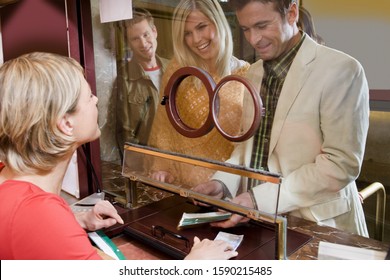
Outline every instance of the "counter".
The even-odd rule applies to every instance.
[[[290,260],[316,260],[318,257],[318,248],[320,240],[332,243],[340,244],[387,252],[390,248],[390,244],[385,243],[374,239],[364,237],[354,234],[349,233],[333,228],[325,226],[320,226],[313,222],[292,216],[288,216],[288,228],[307,234],[313,237],[311,240],[291,255],[289,257]],[[112,240],[122,252],[128,260],[168,260],[173,258],[138,241],[121,234],[114,237]]]

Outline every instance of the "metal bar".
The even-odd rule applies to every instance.
[[[125,147],[127,150],[157,157],[194,165],[207,168],[214,170],[226,172],[255,179],[262,181],[265,181],[277,184],[281,184],[282,178],[279,174],[276,174],[260,170],[257,170],[227,163],[202,159],[198,159],[194,157],[187,156],[158,150],[150,147],[132,144],[126,144]]]
[[[378,182],[374,182],[359,192],[362,197],[363,201],[364,200],[373,194],[376,193],[376,212],[375,229],[374,238],[378,240],[383,241],[384,235],[385,211],[386,205],[386,192],[384,187],[383,184],[382,184]]]

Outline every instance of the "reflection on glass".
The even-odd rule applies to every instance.
[[[189,127],[193,129],[198,129],[204,125],[208,116],[209,112],[209,107],[210,99],[205,87],[197,77],[191,76],[184,79],[178,88],[175,102],[179,116],[182,122]],[[191,110],[190,113],[188,108],[194,108],[194,100],[188,94],[184,89],[189,88],[189,85],[195,85],[193,84],[200,86],[197,90],[197,98],[202,105],[202,110]]]
[[[244,86],[240,83],[235,81],[231,81],[224,84],[219,90],[216,94],[216,100],[218,101],[216,107],[216,113],[217,121],[221,129],[227,134],[234,136],[242,135],[240,124],[242,119],[242,115],[246,109],[243,107],[244,95]],[[236,98],[241,101],[238,103],[233,103],[229,102],[234,98]],[[251,111],[253,112],[253,108]]]
[[[115,116],[115,129],[110,136],[115,135],[116,142],[115,153],[118,149],[120,162],[102,162],[103,180],[104,191],[112,194],[121,204],[128,205],[131,195],[129,191],[129,182],[117,172],[122,167],[117,165],[123,161],[123,147],[126,142],[136,143],[145,145],[148,132],[148,125],[142,126],[137,125],[142,118],[142,123],[147,123],[150,116],[154,114],[153,110],[160,103],[160,89],[155,89],[154,98],[143,98],[140,96],[132,95],[132,99],[123,100],[123,93],[129,91],[129,81],[135,77],[133,73],[129,71],[128,64],[135,61],[135,53],[132,49],[129,40],[130,40],[126,25],[126,21],[118,21],[113,24],[115,46],[116,68],[117,72],[116,83],[116,91],[108,106]],[[166,1],[144,0],[140,1],[134,0],[133,7],[137,9],[146,9],[152,15],[158,36],[156,53],[159,57],[170,59],[173,53],[171,29],[172,17],[173,12],[180,0]],[[240,31],[236,24],[235,15],[227,7],[226,3],[220,3],[230,24],[232,29],[236,57],[242,57],[239,46],[244,40],[240,43],[239,35]],[[183,166],[178,169],[180,169],[189,174],[188,178],[194,178],[194,182],[200,181],[200,178],[208,178],[214,173],[197,167]],[[180,115],[186,123],[195,128],[199,127],[204,123],[206,116],[209,112],[207,107],[204,113],[199,119],[195,120],[183,114]],[[228,117],[226,122],[221,123],[223,127],[232,132],[237,131],[240,121]],[[125,106],[131,106],[139,108],[140,113],[137,119],[128,113],[126,114],[122,113]],[[145,197],[150,196],[153,201],[165,195],[146,192]],[[126,136],[123,127],[130,126],[135,127],[131,133],[130,137]],[[233,112],[229,112],[227,107],[223,106],[219,115]],[[177,96],[183,103],[187,102],[185,94]],[[101,143],[105,143],[108,133],[101,136]],[[139,184],[138,193],[148,188]],[[135,137],[136,129],[141,138]],[[222,99],[228,98],[227,94],[223,94]],[[184,149],[189,152],[193,148],[189,147]],[[208,104],[208,96],[201,97],[205,99]],[[201,146],[200,150],[204,150],[204,145]],[[223,160],[228,158],[224,155]],[[244,103],[241,100],[239,104]],[[181,111],[179,106],[179,115]],[[105,146],[103,150],[107,150]]]
[[[146,183],[146,185],[159,187],[163,186],[163,189],[174,193],[176,192],[181,193],[192,192],[192,188],[215,178],[225,178],[229,182],[241,182],[238,189],[234,195],[238,195],[243,192],[247,191],[247,183],[249,179],[254,179],[268,184],[270,188],[275,188],[274,197],[267,197],[271,201],[269,211],[263,214],[274,215],[276,219],[279,189],[282,178],[277,174],[229,164],[216,161],[208,160],[166,152],[151,148],[133,144],[128,144],[125,149],[125,154],[122,174],[134,181]],[[161,177],[156,176],[156,172],[167,172],[171,176],[169,182],[162,180]]]

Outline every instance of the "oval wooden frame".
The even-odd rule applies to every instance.
[[[253,136],[259,126],[261,122],[262,115],[261,111],[262,107],[262,102],[259,94],[252,84],[249,80],[241,76],[235,75],[229,75],[220,80],[220,81],[216,86],[214,93],[212,104],[212,113],[213,121],[217,129],[225,139],[234,142],[241,142],[247,140]],[[221,127],[219,123],[217,118],[219,107],[219,103],[217,100],[219,91],[223,85],[231,81],[237,81],[243,84],[246,88],[250,94],[252,98],[254,106],[254,118],[250,127],[244,134],[237,136],[233,136],[225,132]]]
[[[262,102],[259,94],[250,81],[241,76],[235,75],[229,75],[224,77],[217,85],[208,72],[196,67],[183,67],[174,72],[170,78],[164,90],[164,95],[162,105],[165,105],[166,111],[169,119],[174,128],[182,135],[191,138],[195,138],[203,136],[210,132],[215,125],[216,129],[220,132],[223,137],[232,142],[240,142],[251,138],[260,124],[262,115],[261,112]],[[246,133],[238,136],[233,136],[226,133],[221,127],[217,117],[219,110],[218,93],[222,86],[230,81],[237,81],[243,84],[251,95],[254,105],[254,119],[251,126]],[[178,112],[175,100],[178,88],[182,81],[189,76],[194,76],[201,80],[205,87],[209,97],[209,106],[210,110],[205,122],[201,127],[196,129],[188,126],[182,121]]]

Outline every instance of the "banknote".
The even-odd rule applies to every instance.
[[[234,251],[236,250],[241,243],[243,239],[244,235],[238,235],[220,231],[217,235],[214,240],[222,240],[227,242],[232,246]]]
[[[202,224],[220,221],[225,220],[230,218],[232,214],[227,212],[209,212],[205,213],[183,213],[181,220],[179,222],[178,227],[179,229],[187,227],[191,227]]]

